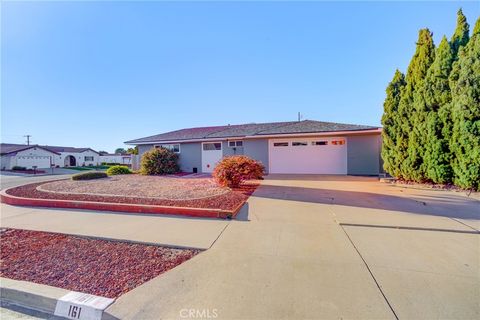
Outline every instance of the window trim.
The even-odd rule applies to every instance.
[[[212,142],[202,142],[202,152],[215,151],[223,151],[223,143],[220,141],[214,141]],[[218,144],[220,145],[220,149],[206,150],[204,149],[204,145],[206,145],[207,144]]]
[[[228,147],[230,148],[243,147],[243,140],[229,140],[228,143]],[[239,141],[241,144],[242,145],[238,145]],[[233,145],[230,144],[233,143]]]
[[[84,156],[84,161],[87,162],[93,162],[94,160],[94,156]],[[89,158],[88,160],[86,159]],[[91,157],[91,161],[90,159]]]

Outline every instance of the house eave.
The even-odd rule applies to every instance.
[[[217,137],[194,139],[161,140],[156,140],[139,142],[129,141],[124,142],[125,144],[130,145],[143,145],[160,144],[183,143],[203,142],[222,141],[245,139],[277,138],[305,137],[312,136],[323,136],[356,135],[381,134],[383,128],[375,128],[371,129],[350,130],[340,131],[311,132],[301,133],[272,134],[260,134],[245,136]]]

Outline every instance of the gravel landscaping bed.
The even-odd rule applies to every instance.
[[[152,198],[167,200],[190,200],[199,199],[222,195],[230,191],[228,188],[218,187],[212,178],[195,178],[189,179],[173,177],[151,176],[133,175],[121,175],[100,179],[80,181],[68,180],[55,181],[43,184],[36,188],[40,191],[62,193],[95,195]]]
[[[0,277],[33,282],[111,298],[117,297],[188,260],[200,252],[199,250],[175,249],[157,246],[102,240],[97,240],[67,235],[44,232],[13,229],[5,229],[0,234],[1,243],[0,260]]]
[[[133,196],[113,196],[105,195],[58,193],[41,191],[36,188],[41,185],[49,184],[52,182],[42,182],[11,188],[6,191],[8,195],[29,198],[69,200],[118,203],[140,204],[168,206],[182,207],[203,208],[230,210],[234,209],[242,203],[246,201],[259,184],[252,183],[246,184],[240,188],[234,189],[221,189],[227,191],[219,195],[206,198],[196,199],[177,199],[175,200],[150,197],[143,197],[143,193]],[[175,187],[169,187],[171,194],[178,192],[184,196],[184,191],[180,189],[179,184]],[[174,178],[162,178],[167,179],[180,180],[187,183],[197,179]],[[86,181],[71,181],[75,183],[82,183]],[[202,188],[201,184],[196,187]],[[59,182],[68,181],[67,179]],[[91,180],[96,182],[97,180]]]

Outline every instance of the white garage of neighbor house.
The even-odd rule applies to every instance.
[[[10,170],[16,166],[31,169],[35,166],[37,168],[49,168],[54,161],[55,157],[60,155],[58,153],[39,146],[31,145],[32,146],[23,145],[1,144],[1,164],[0,166],[1,170]]]
[[[263,163],[268,173],[322,174],[378,175],[383,171],[380,158],[381,142],[381,128],[372,126],[345,124],[307,120],[303,121],[249,124],[191,128],[178,130],[125,142],[125,143],[138,146],[140,155],[154,147],[165,147],[179,154],[179,163],[182,171],[210,173],[221,158],[230,155],[246,155]]]
[[[93,166],[99,164],[99,153],[89,148],[78,148],[70,147],[50,146],[28,145],[0,143],[1,157],[1,170],[10,170],[15,166],[26,167],[24,168],[30,169],[34,167],[39,168],[48,168],[52,166],[59,167],[82,166]]]

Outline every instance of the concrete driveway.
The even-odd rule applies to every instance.
[[[366,319],[436,319],[440,318],[475,319],[480,318],[480,234],[480,202],[460,193],[406,189],[380,183],[373,178],[327,176],[271,175],[262,183],[241,213],[238,221],[227,221],[122,215],[65,210],[27,209],[2,206],[2,224],[44,230],[123,238],[136,241],[145,241],[145,237],[159,237],[158,243],[206,243],[210,248],[187,262],[120,297],[107,311],[120,319],[185,319],[200,318],[243,319],[336,319],[343,318]]]
[[[164,319],[193,318],[208,315],[226,319],[337,319],[342,318],[365,319],[436,319],[440,318],[477,319],[480,315],[480,283],[479,279],[480,241],[478,230],[480,215],[480,203],[459,193],[405,189],[380,183],[375,179],[368,178],[313,176],[269,176],[248,202],[248,212],[244,212],[243,220],[230,223],[212,248],[191,260],[120,297],[107,311],[122,319]]]

